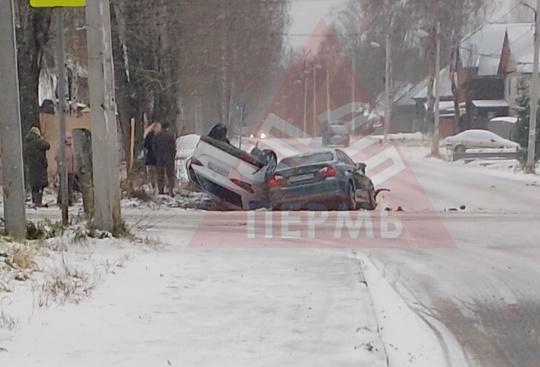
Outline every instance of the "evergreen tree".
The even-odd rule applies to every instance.
[[[527,91],[520,93],[520,95],[516,100],[518,104],[517,112],[518,114],[518,120],[513,132],[513,140],[521,145],[522,149],[526,150],[528,147],[529,132],[530,112],[530,97]],[[536,140],[535,159],[537,162],[540,158],[540,124],[537,124],[536,135]],[[527,154],[525,150],[524,153],[521,157],[521,163],[525,165],[527,158]],[[537,115],[537,121],[540,121],[538,117],[540,117],[540,109],[539,107]]]

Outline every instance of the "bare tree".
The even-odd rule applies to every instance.
[[[39,102],[38,98],[39,88],[39,79],[43,64],[44,56],[51,37],[51,10],[31,8],[28,1],[24,0],[20,0],[16,3],[17,17],[17,28],[18,65],[20,92],[22,129],[24,135],[29,130],[31,126],[39,126]]]

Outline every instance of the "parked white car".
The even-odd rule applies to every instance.
[[[453,136],[448,137],[443,140],[444,144],[448,150],[458,153],[462,153],[470,149],[509,149],[517,151],[521,148],[519,143],[504,138],[490,131],[486,130],[471,129],[464,131]]]

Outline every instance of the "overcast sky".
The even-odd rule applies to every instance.
[[[323,18],[330,23],[331,18],[329,16],[334,9],[342,7],[346,4],[346,0],[295,0],[291,5],[291,26],[289,32],[289,41],[293,47],[304,47],[319,21]],[[515,5],[517,0],[496,0],[494,4],[493,14],[489,20],[496,20],[506,13]],[[300,34],[309,36],[297,36]]]
[[[343,6],[346,2],[346,0],[297,0],[291,4],[291,9],[290,13],[291,17],[291,26],[289,32],[290,36],[289,37],[290,42],[293,47],[304,47],[319,21],[323,18],[330,23],[328,16],[336,7]],[[297,36],[300,35],[309,35],[307,36]]]

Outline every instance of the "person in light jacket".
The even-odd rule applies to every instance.
[[[73,205],[73,194],[77,169],[72,135],[70,132],[66,132],[66,139],[64,143],[65,147],[66,159],[66,167],[68,190],[68,205],[71,206]],[[60,180],[60,184],[57,201],[60,205],[62,198],[62,189],[61,170],[62,166],[61,157],[61,153],[62,145],[59,145],[58,149],[55,156],[55,160],[57,164],[57,173]]]

